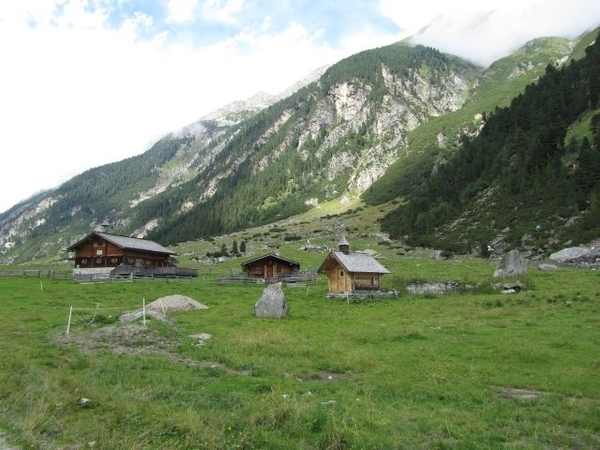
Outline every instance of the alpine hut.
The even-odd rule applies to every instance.
[[[242,266],[248,277],[253,278],[269,280],[280,279],[287,277],[293,276],[298,274],[300,267],[300,262],[285,258],[275,253],[269,253],[244,262]]]
[[[332,250],[325,259],[319,268],[318,273],[326,275],[329,281],[329,294],[354,293],[364,291],[379,291],[380,289],[382,276],[391,272],[372,257],[366,253],[358,252],[350,252],[350,245],[344,235],[339,241],[337,250]]]

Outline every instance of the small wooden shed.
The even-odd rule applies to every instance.
[[[120,265],[126,265],[140,267],[167,267],[173,264],[169,261],[175,252],[152,241],[137,238],[110,234],[96,231],[89,234],[69,247],[67,250],[75,253],[75,268],[95,268],[116,267]]]
[[[349,293],[363,291],[376,291],[380,290],[382,276],[391,272],[372,257],[365,253],[349,251],[349,244],[345,237],[342,237],[338,245],[338,250],[331,251],[318,269],[318,273],[325,274],[329,281],[329,294]]]
[[[300,262],[285,258],[275,253],[269,253],[247,261],[241,264],[243,269],[249,277],[253,278],[268,279],[266,280],[296,275],[300,269]]]

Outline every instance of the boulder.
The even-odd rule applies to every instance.
[[[285,296],[282,289],[282,283],[276,283],[270,285],[265,288],[259,300],[254,304],[254,313],[256,317],[263,318],[280,318],[287,315],[289,308],[289,306],[285,299]]]
[[[410,283],[406,285],[406,289],[408,293],[415,294],[445,294],[458,290],[458,283],[450,281],[445,282],[420,282]]]
[[[525,256],[517,250],[511,250],[502,257],[500,261],[497,269],[494,273],[494,278],[524,275],[527,270],[527,262]]]
[[[558,270],[561,269],[557,266],[553,264],[541,263],[543,264],[539,264],[538,268],[541,270],[546,271]]]
[[[550,255],[549,259],[553,261],[564,262],[571,262],[583,259],[593,255],[595,251],[591,248],[585,247],[569,247],[571,248],[566,248]]]

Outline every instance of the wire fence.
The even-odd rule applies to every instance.
[[[26,270],[0,270],[0,277],[22,277],[37,278],[60,279],[72,279],[72,271],[39,270],[28,269]]]
[[[211,267],[194,270],[194,276],[182,276],[144,275],[130,274],[129,276],[117,275],[106,272],[94,273],[83,273],[73,270],[60,271],[52,270],[0,270],[0,278],[6,278],[10,277],[39,279],[62,280],[80,283],[131,283],[135,282],[194,283],[215,283],[220,285],[229,284],[262,284],[266,285],[278,282],[294,287],[298,286],[313,285],[318,283],[316,270],[304,270],[297,274],[270,278],[256,278],[248,277],[247,274],[229,269],[223,269]]]

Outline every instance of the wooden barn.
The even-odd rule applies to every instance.
[[[142,239],[111,234],[96,231],[88,235],[69,247],[68,251],[75,253],[75,268],[100,268],[115,267],[123,265],[138,267],[172,267],[171,258],[176,253],[152,241]]]
[[[382,276],[391,272],[367,253],[353,252],[349,251],[349,243],[343,236],[338,245],[338,250],[331,251],[318,269],[318,273],[325,274],[329,281],[329,293],[333,294],[350,293],[364,291],[379,291],[380,289]]]
[[[297,262],[274,253],[269,253],[247,261],[241,264],[248,277],[254,278],[258,278],[267,280],[292,276],[298,273],[300,269],[300,264]]]

